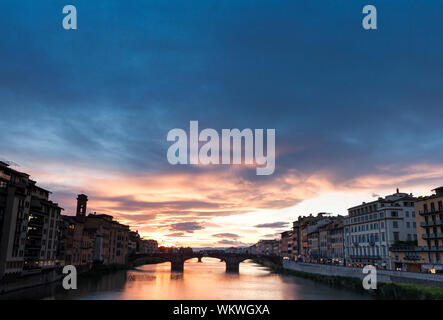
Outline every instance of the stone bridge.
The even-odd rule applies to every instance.
[[[277,265],[281,265],[281,258],[277,256],[272,256],[258,255],[243,253],[231,253],[220,251],[202,251],[198,252],[188,252],[166,253],[144,254],[135,254],[130,257],[130,263],[140,258],[153,257],[157,257],[167,261],[171,262],[171,271],[176,272],[183,272],[185,261],[190,259],[197,258],[200,263],[203,257],[209,257],[219,259],[226,263],[226,272],[233,273],[239,273],[239,264],[244,261],[250,259],[257,261],[269,261]]]

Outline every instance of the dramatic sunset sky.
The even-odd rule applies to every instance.
[[[396,188],[415,195],[426,195],[435,187],[443,185],[443,40],[443,1],[377,0],[369,2],[378,8],[378,31],[366,31],[361,28],[362,9],[369,1],[351,0],[280,1],[276,0],[96,1],[46,1],[2,0],[0,6],[0,157],[18,163],[18,170],[28,172],[41,186],[53,191],[52,198],[65,208],[65,214],[74,214],[77,193],[89,195],[88,211],[110,214],[147,237],[158,239],[163,245],[226,246],[251,244],[260,239],[273,239],[300,215],[322,212],[345,215],[347,208],[394,192]],[[254,168],[225,166],[172,166],[167,161],[167,132],[174,128],[189,129],[189,120],[198,120],[201,128],[276,128],[276,170],[272,176],[257,176]],[[62,29],[62,7],[67,4],[76,5],[78,12],[78,31]]]

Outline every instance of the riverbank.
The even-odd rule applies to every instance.
[[[416,284],[405,283],[385,282],[381,281],[377,282],[377,289],[371,290],[365,290],[362,285],[362,279],[357,277],[330,275],[326,275],[322,274],[289,269],[284,267],[284,265],[280,266],[274,264],[268,261],[261,262],[261,264],[270,268],[277,273],[299,277],[327,284],[333,287],[337,287],[349,289],[357,292],[371,295],[378,299],[414,300],[443,300],[443,288],[439,287]]]
[[[325,283],[331,286],[345,288],[357,291],[357,292],[369,294],[381,299],[422,300],[443,300],[443,289],[438,287],[430,287],[421,285],[398,283],[377,282],[377,289],[371,290],[365,290],[362,285],[362,280],[357,278],[336,276],[329,276],[304,272],[281,268],[279,269],[273,269],[279,271],[280,273],[304,278],[319,282]]]

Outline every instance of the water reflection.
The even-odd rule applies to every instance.
[[[184,273],[171,273],[169,263],[142,266],[130,271],[120,271],[110,274],[92,278],[83,278],[79,280],[78,289],[68,291],[63,289],[59,283],[44,287],[38,287],[11,293],[0,298],[27,299],[163,299],[319,299],[366,299],[370,297],[350,291],[334,288],[305,279],[272,273],[269,269],[249,261],[240,264],[240,273],[236,274],[225,273],[225,263],[213,258],[204,258],[203,263],[199,263],[197,259],[190,260],[185,263]]]

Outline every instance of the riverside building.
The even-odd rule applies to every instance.
[[[6,162],[0,162],[0,279],[8,275],[19,274],[23,271],[24,263],[24,254],[28,224],[28,220],[31,198],[31,194],[32,182],[27,174],[14,170]]]
[[[402,193],[397,189],[396,193],[368,203],[363,202],[362,204],[348,209],[348,215],[345,219],[344,224],[345,250],[345,261],[348,266],[361,266],[370,264],[380,268],[391,269],[394,267],[389,251],[390,247],[401,242],[412,241],[417,241],[416,224],[416,214],[414,206],[415,199],[412,194]]]
[[[297,239],[296,234],[293,230],[289,230],[281,233],[281,251],[280,255],[284,258],[292,260],[296,258],[297,254]]]
[[[415,205],[417,232],[418,240],[416,244],[400,244],[391,248],[391,257],[395,264],[395,268],[408,271],[419,271],[433,273],[443,273],[443,265],[442,261],[443,251],[443,186],[433,190],[435,194],[428,196],[417,198]]]
[[[35,273],[47,269],[54,268],[61,263],[58,258],[59,249],[59,225],[61,208],[55,203],[49,200],[50,192],[37,186],[35,181],[31,180],[28,174],[13,169],[6,162],[0,162],[0,279],[7,277],[13,277],[30,272]]]
[[[41,188],[34,185],[31,188],[31,201],[28,219],[28,224],[24,255],[25,259],[24,269],[28,270],[54,268],[63,262],[58,261],[59,241],[60,232],[61,208],[55,203],[49,200],[50,191]]]
[[[418,245],[421,250],[421,255],[424,259],[426,263],[421,267],[425,270],[428,270],[433,273],[437,272],[439,273],[443,272],[442,256],[443,254],[443,186],[433,190],[435,194],[427,197],[419,198],[415,205],[415,209],[418,213],[417,217],[418,235]]]

